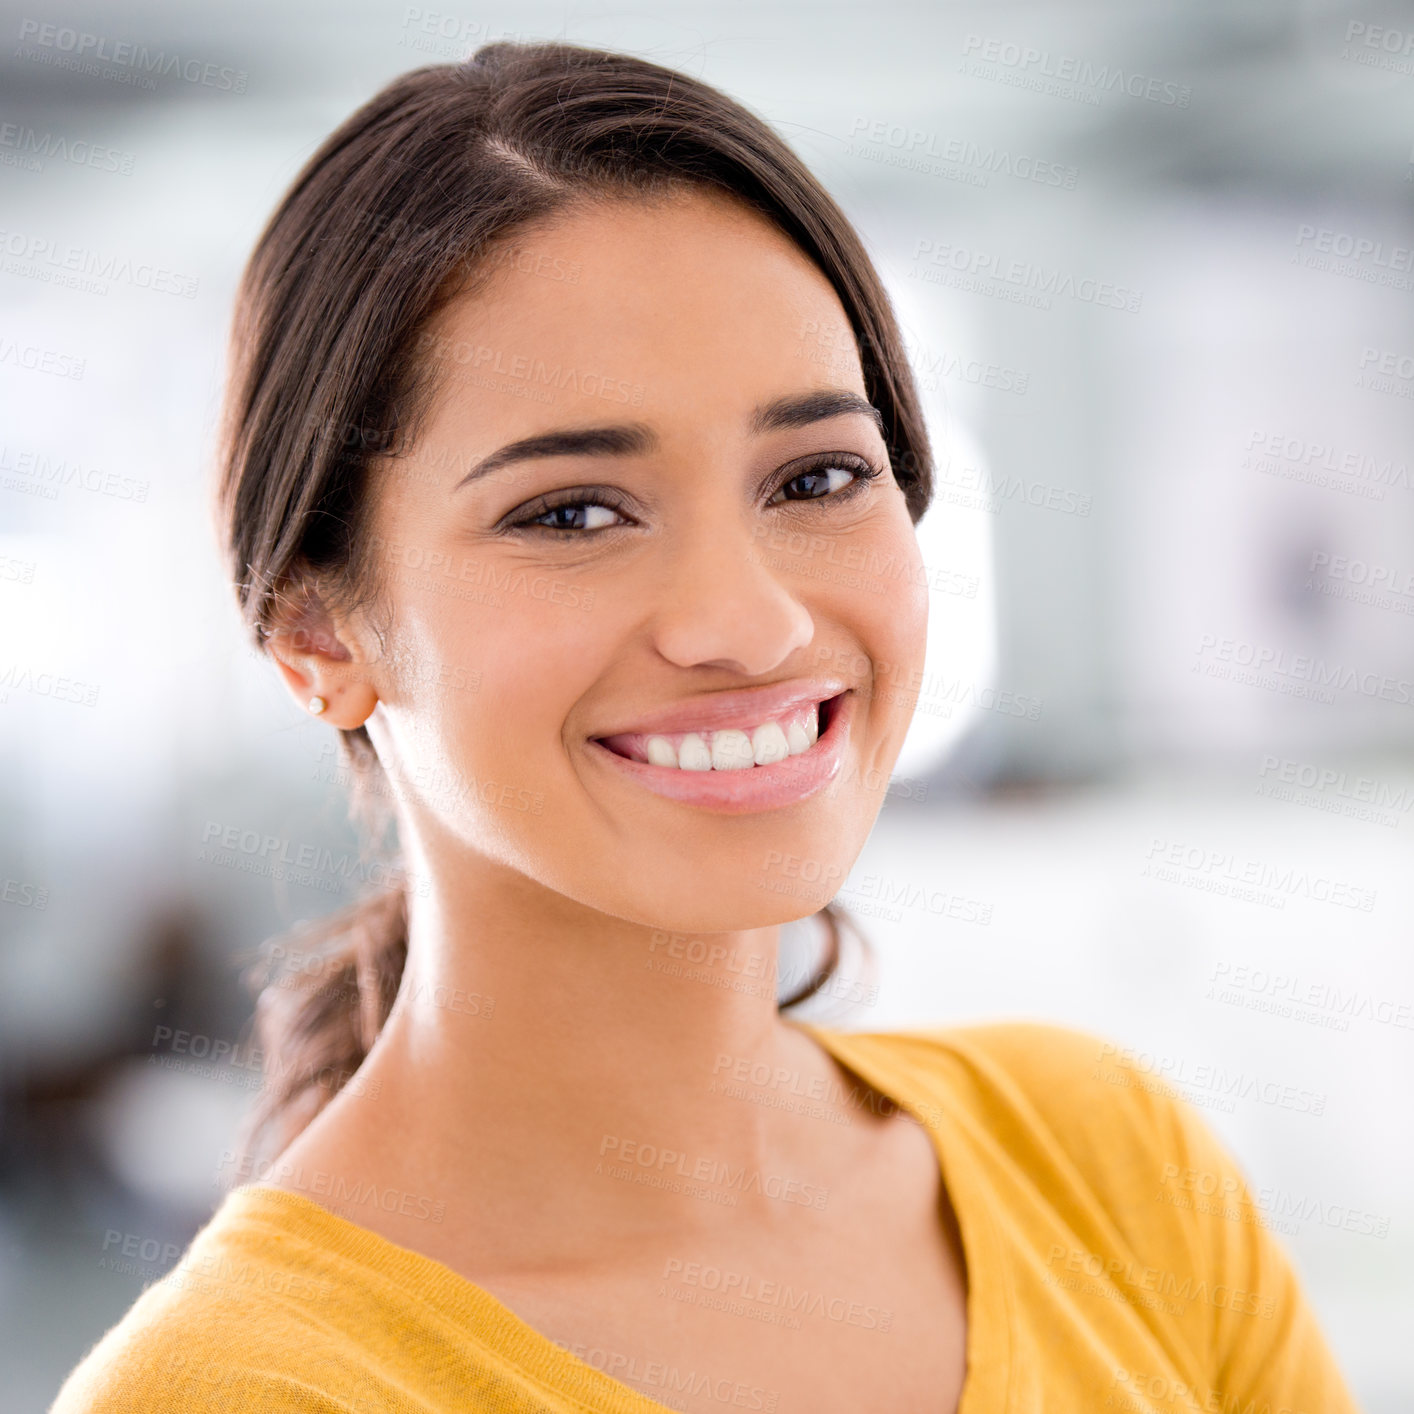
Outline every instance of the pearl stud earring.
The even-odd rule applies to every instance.
[[[326,699],[321,696],[314,696],[309,700],[308,707],[310,712],[317,715],[324,712],[328,705]]]

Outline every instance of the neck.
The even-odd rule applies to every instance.
[[[622,1233],[659,1227],[676,1230],[742,1216],[744,1195],[766,1221],[786,1220],[801,1194],[828,1189],[840,1152],[868,1121],[851,1098],[852,1078],[802,1029],[781,1019],[776,1004],[778,925],[699,935],[660,929],[591,911],[510,871],[473,867],[413,873],[430,881],[428,894],[410,893],[408,959],[397,1003],[360,1073],[362,1094],[340,1095],[292,1147],[339,1135],[345,1164],[369,1164],[389,1183],[418,1195],[433,1185],[452,1222],[460,1203],[484,1254],[497,1235],[546,1230],[547,1213],[574,1214],[574,1243],[585,1229]],[[760,1175],[731,1201],[731,1180],[719,1195],[702,1197],[741,1173]]]

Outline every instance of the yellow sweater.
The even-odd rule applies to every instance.
[[[969,1277],[967,1372],[958,1414],[1088,1414],[1108,1410],[1147,1414],[1351,1414],[1354,1404],[1283,1250],[1261,1219],[1241,1172],[1188,1103],[1151,1081],[1117,1047],[1083,1031],[1032,1023],[996,1023],[897,1033],[853,1034],[804,1025],[836,1058],[929,1126],[959,1223]],[[599,1351],[562,1349],[480,1288],[432,1259],[396,1245],[303,1196],[258,1183],[231,1191],[174,1270],[150,1286],[68,1377],[50,1414],[155,1414],[179,1410],[231,1414],[428,1414],[432,1411],[491,1411],[507,1414],[667,1414],[679,1393],[700,1388],[711,1376],[650,1363],[610,1374]],[[726,1390],[724,1407],[753,1408],[752,1398]]]

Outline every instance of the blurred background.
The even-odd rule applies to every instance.
[[[1086,1028],[1138,1051],[1137,1069],[1176,1077],[1244,1166],[1293,1258],[1363,1409],[1395,1414],[1414,1391],[1414,592],[1414,6],[1279,0],[1080,3],[544,4],[139,0],[119,6],[7,1],[0,11],[0,1378],[14,1414],[44,1410],[70,1366],[174,1260],[222,1195],[217,1176],[259,1074],[241,1043],[251,1004],[238,979],[242,953],[356,895],[360,873],[327,728],[297,712],[271,669],[244,648],[211,533],[206,495],[230,301],[244,258],[279,196],[323,136],[395,74],[503,38],[559,38],[632,52],[706,78],[776,125],[859,227],[897,302],[939,450],[938,496],[921,530],[932,575],[932,638],[917,722],[874,835],[840,897],[872,939],[878,987],[840,1023],[859,1030],[1023,1016]],[[269,865],[275,856],[319,858],[296,878]]]

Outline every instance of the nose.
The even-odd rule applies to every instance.
[[[662,547],[666,564],[653,622],[656,649],[668,661],[679,667],[720,667],[749,677],[771,673],[814,638],[814,622],[810,609],[795,596],[770,566],[764,540],[752,536],[750,525],[733,523],[709,528],[699,525]]]

